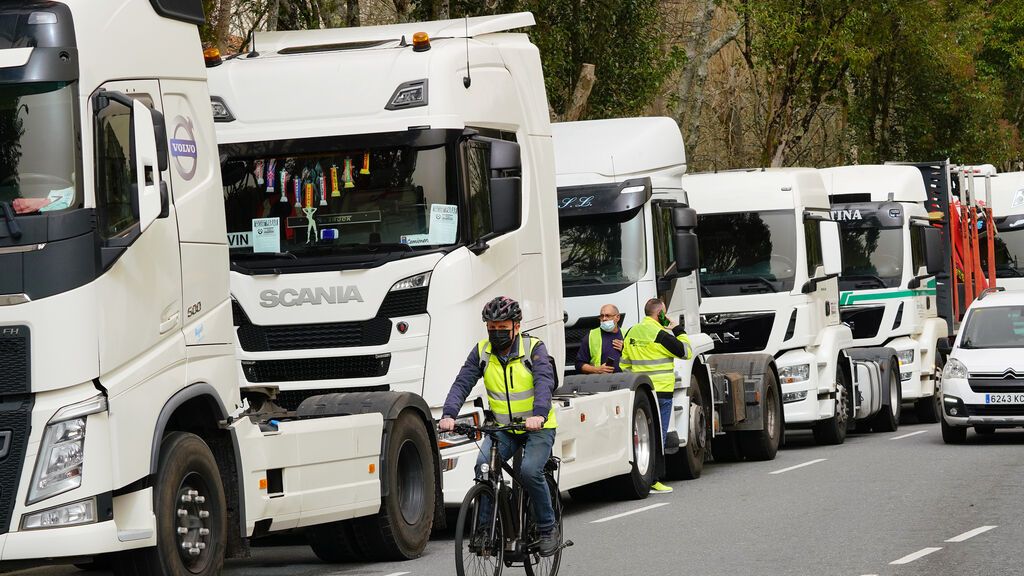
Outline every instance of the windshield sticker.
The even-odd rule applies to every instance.
[[[308,206],[301,209],[305,216],[307,223],[307,237],[306,244],[315,244],[318,236],[318,230],[317,225],[314,219],[314,214],[317,210],[317,207]]]
[[[329,240],[331,241],[336,240],[340,237],[338,229],[334,228],[323,228],[320,232],[320,236],[321,240]]]
[[[432,204],[430,213],[429,234],[428,233],[430,244],[451,244],[455,242],[457,234],[458,216],[458,208],[456,205],[438,204]]]
[[[333,226],[349,224],[360,224],[381,222],[381,211],[364,211],[341,214],[328,214],[315,216],[314,220],[318,226],[322,227],[327,226]],[[287,228],[306,228],[308,224],[306,217],[289,217],[286,222]]]
[[[246,231],[244,232],[231,232],[227,233],[227,236],[229,248],[248,248],[252,247],[252,231]]]
[[[70,187],[58,190],[53,190],[48,194],[47,199],[49,203],[39,208],[39,212],[62,210],[66,209],[70,207],[75,195],[74,187]]]
[[[409,245],[410,246],[419,246],[432,244],[430,234],[414,234],[412,235],[402,235],[400,238],[400,243]]]
[[[842,209],[840,210],[831,210],[833,220],[840,221],[859,220],[863,219],[860,209]]]
[[[584,196],[571,196],[560,198],[558,207],[559,209],[576,208],[588,208],[593,206],[596,195],[586,195]]]
[[[191,180],[196,174],[198,162],[197,145],[193,129],[193,123],[191,119],[176,115],[173,135],[170,141],[171,154],[174,158],[177,171],[182,178],[187,181]]]
[[[1024,206],[1024,188],[1021,188],[1016,191],[1011,207],[1012,208],[1016,208]]]
[[[280,252],[280,218],[262,218],[252,220],[252,245],[254,253],[276,253]]]

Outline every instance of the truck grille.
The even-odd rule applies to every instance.
[[[306,390],[296,390],[278,391],[274,401],[275,404],[289,411],[295,411],[301,403],[309,397],[338,393],[369,392],[374,392],[389,391],[391,386],[385,385],[375,386]]]
[[[26,394],[30,392],[30,334],[28,326],[0,326],[0,396],[19,394]]]
[[[8,399],[0,403],[0,535],[9,531],[19,483],[30,431],[32,396],[24,396],[16,399]]]
[[[421,287],[404,290],[389,292],[382,303],[377,315],[380,317],[390,318],[423,314],[427,313],[427,307],[428,287]]]
[[[735,313],[701,314],[701,324],[702,332],[709,334],[715,343],[715,352],[722,353],[754,352],[764,350],[770,337],[775,317],[775,312],[757,312],[753,313]]]
[[[237,332],[242,349],[249,352],[279,351],[384,345],[388,342],[391,334],[392,322],[388,319],[379,317],[364,321],[335,323],[262,326],[251,324],[241,324]]]
[[[288,381],[304,381],[379,377],[388,374],[391,358],[390,354],[320,358],[266,360],[264,361],[242,361],[242,368],[248,383],[270,383]]]
[[[841,311],[841,320],[850,326],[854,339],[865,339],[874,338],[878,334],[885,310],[885,306],[866,306],[864,307],[843,308]]]
[[[565,328],[566,365],[572,365],[575,363],[579,349],[584,338],[586,338],[591,330],[598,327],[600,321],[597,316],[579,318],[573,326]]]
[[[1001,393],[1024,392],[1024,374],[1018,375],[1013,370],[1008,370],[1003,373],[970,373],[968,381],[971,390],[978,393]]]

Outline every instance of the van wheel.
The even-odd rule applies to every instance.
[[[836,367],[836,391],[835,412],[833,416],[814,425],[812,430],[815,441],[819,444],[826,445],[838,445],[844,443],[847,433],[851,404],[849,390],[849,383],[840,365]]]
[[[698,379],[692,375],[689,390],[690,403],[687,423],[688,427],[688,436],[685,448],[670,456],[666,456],[666,474],[671,479],[678,479],[689,480],[699,478],[702,472],[705,456],[707,452],[708,434],[708,420]]]
[[[778,450],[782,435],[783,419],[780,390],[777,380],[773,372],[767,371],[766,382],[762,407],[762,430],[740,432],[738,438],[740,450],[748,460],[757,461],[766,461],[774,459]]]
[[[433,467],[436,447],[431,445],[425,422],[414,413],[407,411],[400,414],[390,431],[382,465],[382,492],[386,489],[380,512],[376,515],[353,520],[353,531],[361,551],[369,560],[406,560],[420,556],[427,544],[433,525],[436,479]]]
[[[943,417],[940,422],[943,441],[947,444],[961,444],[965,443],[967,434],[967,427],[961,426],[955,426],[948,424]]]
[[[631,471],[625,475],[612,479],[616,488],[615,492],[625,499],[645,499],[649,495],[655,476],[657,442],[660,442],[660,429],[655,427],[652,408],[647,393],[638,390],[634,393],[633,414],[633,457]]]
[[[121,576],[151,575],[170,576],[211,576],[220,573],[224,560],[227,533],[225,496],[217,464],[209,447],[200,437],[190,433],[172,432],[163,439],[154,492],[154,505],[156,514],[157,546],[120,553],[115,557],[114,572]]]
[[[901,414],[901,403],[902,399],[901,382],[899,378],[899,363],[895,360],[891,360],[890,364],[888,384],[889,385],[888,404],[882,406],[879,412],[872,420],[872,427],[875,432],[892,432],[897,431]]]

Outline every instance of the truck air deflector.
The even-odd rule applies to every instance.
[[[0,7],[0,50],[31,49],[25,64],[0,68],[0,83],[59,82],[72,82],[80,76],[73,19],[69,7],[59,2],[36,1],[20,3],[16,6]]]
[[[650,178],[628,179],[619,183],[559,187],[558,192],[559,219],[601,216],[616,216],[626,221],[635,215],[652,196],[652,184]]]

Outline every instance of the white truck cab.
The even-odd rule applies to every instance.
[[[919,421],[935,423],[940,416],[940,397],[937,388],[942,365],[935,346],[949,331],[946,321],[938,316],[934,275],[942,270],[942,261],[936,262],[938,231],[932,227],[925,205],[927,193],[921,171],[913,166],[889,165],[859,165],[823,169],[821,174],[832,203],[832,217],[839,222],[843,267],[839,280],[841,319],[852,329],[855,345],[859,347],[886,346],[896,351],[901,387],[892,389],[901,395],[894,403],[913,402]],[[929,252],[934,254],[929,268]]]
[[[981,294],[969,307],[943,372],[942,381],[943,406],[942,435],[946,443],[957,444],[965,442],[968,427],[973,427],[978,434],[990,435],[998,428],[1024,427],[1024,337],[1024,292],[999,289],[989,289]]]
[[[995,246],[995,270],[998,285],[1011,290],[1024,290],[1024,179],[1024,172],[1009,172],[998,174],[990,179],[993,215],[996,227]],[[982,268],[987,270],[987,252],[982,252]]]
[[[884,349],[855,351],[852,330],[842,322],[837,278],[842,271],[838,226],[832,218],[828,194],[817,170],[796,168],[749,170],[685,176],[682,183],[699,215],[701,310],[702,329],[717,341],[712,363],[720,352],[746,361],[740,372],[780,381],[786,427],[811,427],[818,443],[841,444],[855,420],[878,422],[881,427],[896,428],[891,391],[894,381],[892,352]],[[724,370],[735,370],[739,360],[730,359]]]

